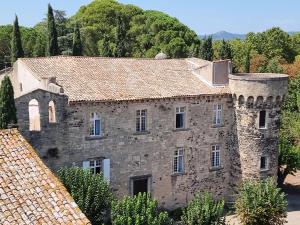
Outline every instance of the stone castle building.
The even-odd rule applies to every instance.
[[[40,156],[53,171],[65,166],[78,166],[91,169],[94,173],[103,172],[104,176],[110,183],[113,190],[119,195],[133,195],[139,192],[150,192],[152,196],[158,200],[161,206],[170,209],[185,205],[197,192],[208,191],[229,201],[235,193],[237,187],[243,178],[257,178],[277,175],[277,147],[280,118],[280,107],[287,92],[288,76],[280,74],[231,74],[231,62],[227,60],[211,62],[196,58],[180,59],[167,59],[161,54],[155,59],[72,57],[24,58],[17,61],[10,75],[14,86],[20,133],[38,150]]]

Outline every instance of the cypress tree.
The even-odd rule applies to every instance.
[[[250,52],[251,52],[250,48],[249,48],[246,53],[245,61],[244,64],[245,62],[244,67],[244,71],[245,73],[249,73],[250,71],[251,59]]]
[[[220,59],[224,60],[225,59],[232,59],[232,53],[229,43],[227,42],[223,39],[221,45],[221,47],[219,51],[219,55]]]
[[[200,57],[205,60],[212,61],[213,59],[213,53],[214,55],[213,51],[212,40],[212,36],[207,37],[209,38],[204,39],[204,41],[201,47]]]
[[[48,24],[48,55],[51,56],[59,55],[59,50],[57,38],[57,33],[54,16],[53,11],[53,10],[50,4],[48,4]]]
[[[116,49],[115,56],[118,57],[125,57],[127,53],[127,37],[128,23],[126,20],[126,18],[120,15],[117,17],[116,36]]]
[[[6,75],[2,81],[0,89],[0,129],[5,129],[9,128],[9,126],[18,124],[17,123],[17,119],[16,110],[14,99],[14,93],[12,84],[8,76],[7,77]]]
[[[82,56],[82,44],[81,40],[80,29],[78,24],[77,23],[74,29],[73,44],[73,56]]]
[[[21,36],[18,20],[18,18],[19,17],[15,16],[15,20],[14,20],[12,36],[11,45],[11,60],[13,64],[18,58],[20,58],[24,57],[24,53],[22,45]]]
[[[106,57],[110,57],[112,56],[112,52],[110,48],[109,41],[108,37],[106,35],[103,40],[102,51],[102,56]]]

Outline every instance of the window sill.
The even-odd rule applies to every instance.
[[[179,132],[184,131],[188,131],[191,129],[187,128],[177,128],[172,130],[174,131],[172,132]]]
[[[265,172],[269,171],[269,168],[265,168],[267,169],[260,169],[260,172]]]
[[[224,124],[214,124],[210,127],[215,128],[220,128],[224,127]]]
[[[89,141],[90,140],[98,140],[106,138],[103,136],[88,136],[84,138],[86,139],[85,140]]]
[[[218,171],[223,169],[223,166],[220,166],[216,167],[210,167],[209,170],[210,172],[214,171]]]
[[[150,131],[140,131],[142,132],[136,132],[132,134],[134,135],[146,135],[150,134]]]
[[[175,173],[171,174],[171,177],[174,177],[188,175],[184,172],[177,172],[179,173]]]

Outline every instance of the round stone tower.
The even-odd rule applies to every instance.
[[[237,144],[237,158],[233,160],[239,165],[242,179],[257,178],[268,176],[277,176],[278,146],[278,141],[280,122],[280,112],[282,101],[287,93],[288,83],[288,76],[283,74],[255,74],[233,74],[229,75],[229,86],[233,96],[234,107],[235,111],[235,121]]]

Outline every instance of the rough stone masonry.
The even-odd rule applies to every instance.
[[[78,57],[49,57],[32,59],[20,59],[15,63],[13,71],[10,76],[14,85],[19,122],[19,129],[24,136],[35,148],[40,156],[53,171],[65,166],[77,166],[91,169],[95,173],[102,171],[110,183],[111,187],[119,196],[136,194],[141,191],[148,191],[166,210],[184,206],[197,192],[210,191],[217,199],[222,197],[231,202],[242,179],[276,176],[278,151],[277,146],[280,121],[280,108],[287,91],[287,76],[280,74],[231,74],[231,62],[227,60],[212,62],[194,58],[186,59],[125,59]],[[48,119],[55,113],[55,122]],[[139,116],[142,109],[146,116]],[[37,126],[30,125],[38,120]],[[54,102],[55,108],[48,103]],[[38,103],[31,104],[32,100]]]

